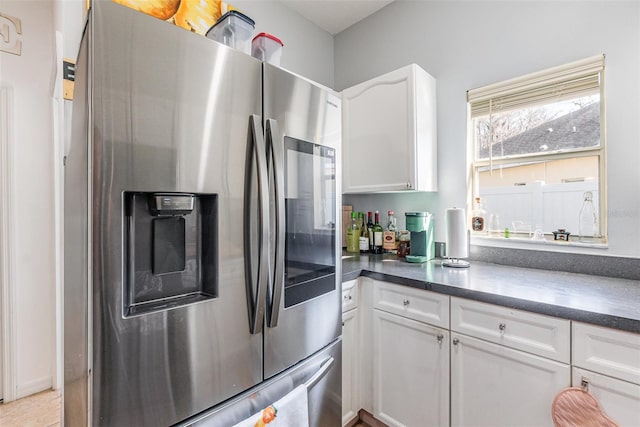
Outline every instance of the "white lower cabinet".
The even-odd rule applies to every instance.
[[[356,417],[360,408],[359,397],[359,364],[357,348],[359,331],[358,312],[357,307],[342,314],[342,335],[343,339],[342,354],[342,424],[345,425]]]
[[[429,426],[469,426],[478,427],[553,426],[552,403],[558,393],[568,387],[585,387],[597,399],[605,414],[621,426],[640,427],[640,334],[621,331],[461,298],[448,296],[429,291],[363,278],[359,308],[343,313],[343,422],[352,420],[359,407],[371,412],[376,418],[390,426],[424,427]],[[351,307],[356,303],[345,297],[345,307]],[[352,334],[360,334],[359,342]]]
[[[585,387],[595,397],[604,413],[620,426],[640,426],[640,334],[636,334],[603,327],[574,322],[573,327],[572,341],[573,355],[573,387]]]
[[[569,365],[460,334],[451,333],[451,426],[552,426],[551,407],[554,398],[559,391],[570,385],[570,369]]]
[[[449,424],[449,331],[393,314],[374,309],[373,314],[373,379],[374,417],[391,426],[425,427],[430,426],[445,426]]]
[[[571,384],[570,355],[570,321],[455,297],[451,297],[451,426],[552,426],[551,407],[556,394]]]
[[[361,331],[360,328],[358,305],[358,297],[359,293],[358,280],[353,280],[342,284],[342,396],[342,425],[346,425],[356,417],[361,406],[360,401],[360,359],[359,344]]]
[[[584,380],[588,391],[599,403],[600,407],[605,414],[620,426],[640,426],[640,385],[635,384],[574,367],[573,370],[573,387],[582,387]]]

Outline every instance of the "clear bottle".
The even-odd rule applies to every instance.
[[[375,221],[372,228],[373,232],[373,254],[383,254],[383,229],[379,222],[379,212],[375,210]]]
[[[384,253],[397,253],[396,238],[396,219],[394,216],[394,212],[390,210],[388,213],[388,221],[386,229],[383,232],[383,247]]]
[[[593,241],[593,238],[598,235],[598,222],[595,208],[593,202],[593,195],[591,191],[586,191],[583,195],[583,204],[580,210],[579,217],[579,240],[588,242]]]
[[[486,229],[486,212],[483,208],[480,197],[476,197],[475,200],[474,208],[472,212],[471,227],[472,231],[477,232],[484,232]]]
[[[361,223],[361,227],[359,241],[359,249],[361,254],[369,253],[369,233],[367,225],[364,219],[364,215],[363,211],[358,213],[359,222]]]
[[[359,244],[360,230],[358,226],[357,219],[357,213],[352,211],[351,216],[351,224],[347,231],[347,252],[351,253],[355,253],[359,252]]]
[[[489,215],[489,219],[488,223],[487,228],[489,235],[493,236],[498,237],[501,235],[502,227],[501,229],[500,224],[499,215],[497,214],[493,213]]]

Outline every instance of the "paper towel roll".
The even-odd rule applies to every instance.
[[[467,258],[469,254],[468,251],[468,234],[466,226],[466,217],[464,209],[453,207],[455,208],[447,208],[445,216],[446,238],[446,256],[449,258]]]

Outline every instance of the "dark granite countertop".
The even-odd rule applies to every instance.
[[[351,280],[361,276],[412,287],[528,311],[633,332],[640,333],[640,280],[635,280],[508,266],[472,261],[470,268],[454,268],[442,267],[439,258],[423,264],[411,264],[393,255],[352,255],[344,258],[342,262],[343,281]]]

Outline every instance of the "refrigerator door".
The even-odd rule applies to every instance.
[[[67,173],[85,170],[67,178],[88,181],[88,222],[77,221],[78,230],[68,230],[86,242],[65,254],[65,259],[89,265],[84,277],[75,273],[65,284],[65,293],[88,291],[88,305],[73,306],[65,303],[65,319],[80,319],[88,312],[88,335],[76,334],[88,342],[68,348],[88,348],[88,390],[76,386],[73,395],[65,395],[65,414],[69,420],[87,420],[94,425],[121,425],[153,426],[174,424],[254,386],[262,380],[262,335],[250,333],[247,287],[243,245],[245,177],[251,131],[250,116],[261,113],[261,63],[251,57],[157,19],[109,1],[93,1],[92,6],[87,60],[78,64],[78,73],[89,73],[87,89],[90,104],[88,155],[86,134],[76,133],[67,161]],[[131,262],[125,235],[132,226],[124,205],[128,197],[146,193],[201,195],[208,201],[200,206],[204,211],[214,206],[217,220],[209,213],[200,217],[215,222],[209,225],[207,239],[213,238],[217,245],[215,287],[207,290],[207,299],[173,308],[157,304],[148,312],[126,311],[128,268]],[[189,224],[178,220],[176,230],[156,229],[158,235],[190,234]],[[150,283],[154,295],[161,295],[160,278],[166,270],[158,266]],[[199,249],[194,244],[179,260]],[[84,361],[65,361],[65,368]],[[185,264],[183,259],[168,270]],[[90,414],[70,415],[81,410]],[[88,410],[82,400],[90,402]]]
[[[271,377],[321,349],[340,335],[340,240],[335,237],[339,229],[340,189],[340,162],[341,122],[340,99],[329,90],[307,80],[265,63],[263,67],[265,137],[271,178],[272,198],[270,218],[273,230],[270,247],[273,261],[272,280],[268,295],[265,335],[265,378]]]

